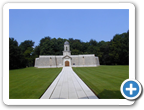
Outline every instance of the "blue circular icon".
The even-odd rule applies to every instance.
[[[141,91],[141,86],[139,82],[135,80],[132,80],[128,79],[124,81],[121,86],[121,92],[124,97],[128,99],[135,99],[140,95]]]
[[[139,87],[137,83],[133,81],[129,81],[125,83],[123,87],[123,91],[126,96],[131,97],[135,97],[139,92]]]

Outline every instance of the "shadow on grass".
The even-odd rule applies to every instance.
[[[101,93],[98,94],[99,98],[102,99],[124,99],[124,98],[121,93],[120,91],[116,91],[108,90],[104,89]]]

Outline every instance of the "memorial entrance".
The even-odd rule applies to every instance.
[[[69,61],[65,61],[65,66],[69,66]]]

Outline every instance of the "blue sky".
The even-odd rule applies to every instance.
[[[39,44],[39,41],[43,38],[47,36],[49,36],[52,38],[66,38],[66,39],[70,38],[79,39],[84,42],[91,40],[89,39],[93,39],[99,42],[100,41],[104,40],[105,41],[110,41],[113,37],[116,34],[120,34],[129,30],[129,10],[127,9],[75,9],[25,9],[10,9],[9,12],[9,37],[12,37],[17,40],[19,44],[24,41],[27,40],[31,40],[35,42],[35,46]]]

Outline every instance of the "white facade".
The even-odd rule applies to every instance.
[[[78,55],[71,55],[70,47],[69,42],[66,41],[64,44],[64,48],[63,55],[58,56],[52,55],[40,55],[38,59],[37,57],[35,60],[35,67],[42,68],[48,68],[63,67],[70,67],[68,66],[73,67],[95,67],[100,65],[99,63],[99,59],[97,56],[96,58],[94,54]]]

